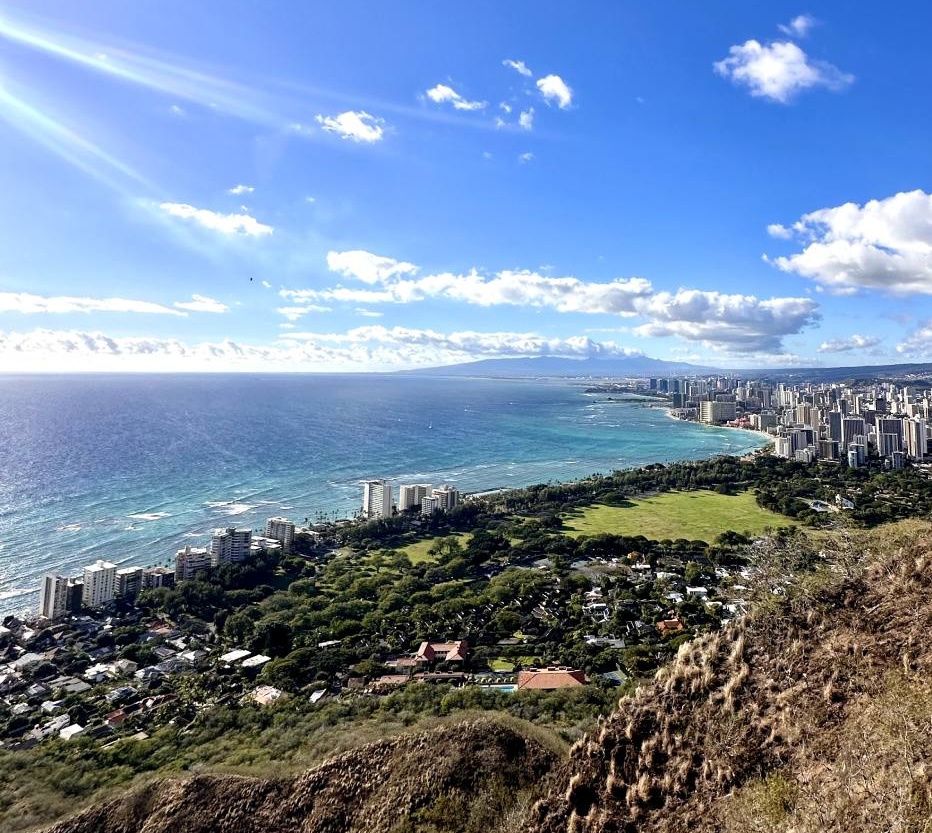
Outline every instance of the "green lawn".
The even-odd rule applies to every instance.
[[[759,508],[752,492],[744,492],[731,496],[704,490],[681,492],[671,492],[632,501],[632,507],[615,507],[600,504],[583,509],[580,513],[566,518],[565,523],[568,533],[573,536],[610,533],[631,536],[642,535],[653,540],[677,539],[681,538],[711,542],[722,532],[727,530],[754,535],[760,534],[768,527],[783,527],[795,525],[793,519]]]
[[[427,561],[432,561],[433,557],[427,552],[437,543],[438,537],[429,538],[417,541],[402,548],[399,551],[407,555],[410,561],[415,564]],[[454,533],[453,536],[459,538],[462,545],[465,546],[472,537],[472,533]]]

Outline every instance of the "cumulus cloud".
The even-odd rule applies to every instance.
[[[772,237],[779,239],[790,239],[793,234],[792,230],[780,224],[769,224],[767,227],[767,233]]]
[[[526,152],[519,154],[518,159],[519,164],[524,164],[528,163],[534,159],[534,154],[531,152]]]
[[[270,226],[262,223],[246,213],[232,214],[224,214],[206,209],[202,209],[186,204],[164,202],[159,205],[160,209],[171,216],[190,221],[205,228],[227,235],[235,235],[259,237],[271,235],[274,229]]]
[[[95,313],[100,312],[158,314],[183,316],[185,313],[160,304],[144,301],[119,298],[103,298],[60,296],[44,296],[27,293],[0,293],[0,313],[43,314]]]
[[[913,332],[900,343],[896,345],[896,351],[905,356],[923,361],[927,361],[932,352],[932,319]]]
[[[902,192],[881,200],[871,200],[862,206],[854,203],[818,210],[805,215],[792,225],[792,233],[803,247],[797,254],[769,260],[783,271],[797,273],[813,280],[835,293],[848,294],[864,289],[876,289],[899,295],[916,294],[932,294],[932,195],[916,190],[911,192]]]
[[[432,102],[440,104],[445,103],[450,103],[456,110],[471,111],[484,109],[487,105],[487,101],[476,101],[468,100],[449,86],[442,84],[437,84],[436,86],[426,91],[425,94]]]
[[[214,299],[198,294],[194,294],[191,301],[185,302],[175,302],[174,306],[179,309],[196,312],[219,313],[224,313],[229,312],[229,307],[225,304]]]
[[[575,277],[551,277],[528,271],[505,270],[488,277],[475,271],[464,274],[443,273],[413,277],[418,268],[412,264],[360,251],[330,252],[327,257],[328,267],[344,277],[356,279],[373,287],[368,289],[348,287],[308,290],[282,290],[280,295],[298,302],[327,301],[364,304],[417,302],[432,299],[442,299],[486,307],[501,305],[551,308],[557,311],[635,315],[635,299],[649,294],[652,285],[642,278],[619,279],[605,283],[587,283]]]
[[[529,131],[533,129],[534,112],[534,108],[532,107],[527,110],[523,111],[519,114],[518,123],[521,128]]]
[[[823,87],[836,92],[853,83],[854,76],[843,72],[828,62],[813,60],[797,45],[791,42],[774,42],[766,45],[752,39],[743,44],[730,47],[729,56],[714,64],[715,72],[732,81],[735,85],[747,87],[752,95],[785,104],[790,102],[797,93],[810,88]]]
[[[254,192],[255,188],[251,186],[243,184],[239,184],[227,190],[227,194],[236,195],[250,194]]]
[[[649,337],[677,336],[687,341],[700,342],[711,348],[731,352],[777,353],[781,351],[783,337],[797,333],[819,321],[818,305],[809,298],[781,298],[759,299],[754,296],[688,289],[681,289],[675,293],[661,292],[639,300],[636,306],[637,314],[650,318],[649,322],[634,329],[634,334]]]
[[[339,333],[283,332],[279,343],[268,347],[233,341],[190,343],[175,339],[144,337],[112,337],[104,333],[69,330],[35,330],[28,332],[0,332],[0,360],[25,371],[59,371],[70,366],[101,371],[278,371],[286,372],[395,370],[461,362],[476,358],[549,355],[571,357],[639,355],[637,351],[608,342],[596,342],[584,337],[548,338],[532,333],[491,332],[487,333],[467,331],[450,333],[394,327],[370,326]]]
[[[379,118],[364,111],[347,111],[335,116],[316,115],[315,119],[323,130],[335,133],[345,139],[358,143],[373,143],[381,141],[384,137],[384,119]]]
[[[568,109],[572,103],[573,91],[559,75],[551,74],[537,80],[536,85],[544,99],[549,103],[554,102],[561,109]]]
[[[506,59],[501,63],[506,67],[514,70],[523,76],[528,77],[532,76],[532,72],[523,61],[510,59]]]
[[[398,276],[413,274],[417,272],[417,267],[410,263],[398,261],[389,257],[375,255],[363,250],[351,250],[342,252],[330,251],[327,255],[327,265],[330,270],[339,274],[370,284],[384,283]]]
[[[827,340],[822,342],[819,348],[819,352],[826,353],[837,353],[870,350],[877,347],[882,341],[879,337],[855,334],[849,337]]]
[[[802,14],[795,17],[788,23],[778,25],[779,30],[790,36],[802,38],[807,35],[815,23],[814,18],[807,14]]]

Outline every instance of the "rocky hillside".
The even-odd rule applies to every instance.
[[[932,542],[927,534],[878,558],[859,577],[837,578],[803,587],[792,600],[778,601],[742,624],[684,646],[675,661],[603,723],[598,734],[576,744],[548,796],[537,803],[523,828],[536,833],[655,833],[679,831],[931,831],[932,825]]]
[[[516,729],[492,720],[471,721],[372,744],[339,756],[295,779],[275,781],[209,776],[157,783],[124,799],[98,806],[50,829],[50,833],[200,833],[247,830],[257,833],[450,833],[462,831],[516,833],[673,833],[678,831],[808,833],[827,831],[932,833],[932,535],[927,524],[897,541],[894,528],[832,557],[830,568],[796,577],[787,596],[774,595],[765,583],[762,605],[745,621],[683,646],[675,660],[572,749],[568,760]],[[885,554],[859,557],[867,549]]]
[[[105,803],[49,828],[49,833],[208,833],[246,831],[261,833],[403,833],[410,831],[488,831],[508,817],[529,787],[537,785],[558,762],[557,753],[500,722],[483,719],[449,725],[423,733],[385,740],[345,753],[293,779],[270,781],[237,777],[197,776],[187,780],[159,781],[124,798]]]

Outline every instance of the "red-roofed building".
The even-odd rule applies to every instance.
[[[463,639],[452,642],[438,643],[422,642],[414,658],[416,662],[423,663],[446,662],[465,662],[469,649],[467,640]]]
[[[679,618],[674,618],[667,620],[663,620],[657,623],[656,628],[660,634],[674,633],[683,630],[684,626],[682,622]]]
[[[580,670],[574,670],[567,667],[549,667],[545,669],[537,669],[533,668],[520,671],[517,678],[517,690],[541,690],[545,691],[568,687],[584,686],[587,682],[584,672]]]

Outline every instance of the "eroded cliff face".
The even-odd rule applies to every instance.
[[[559,760],[556,752],[496,720],[479,719],[449,725],[423,733],[385,740],[342,754],[294,779],[274,781],[235,777],[199,776],[184,780],[163,780],[122,798],[91,808],[46,830],[50,833],[335,833],[402,833],[415,830],[487,830],[506,819],[527,788],[538,785]]]
[[[922,538],[874,563],[861,578],[835,581],[816,594],[778,605],[741,624],[683,646],[675,661],[658,673],[654,682],[620,705],[595,734],[575,745],[548,795],[536,804],[523,827],[532,833],[672,833],[676,831],[932,831],[932,565],[932,540]]]

